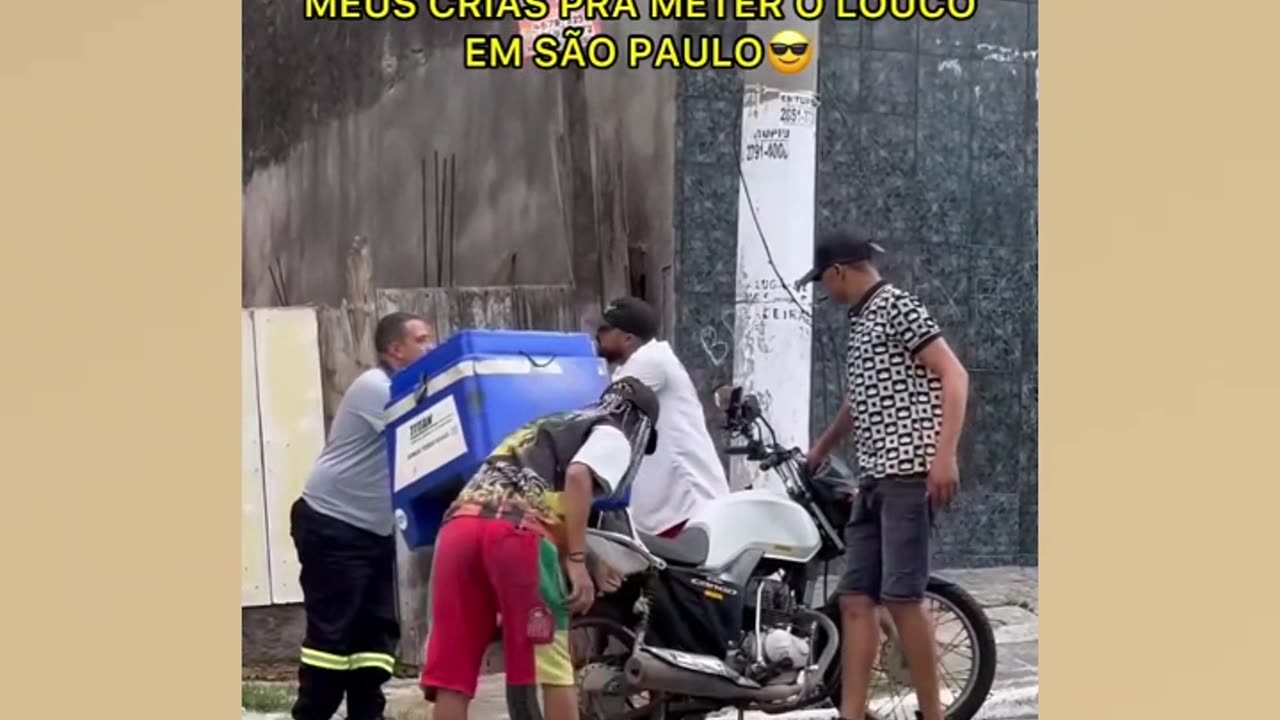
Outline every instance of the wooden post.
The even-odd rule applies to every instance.
[[[604,134],[597,133],[593,145],[593,156],[595,172],[594,193],[594,211],[599,262],[599,299],[601,305],[630,292],[629,242],[625,224],[625,208],[622,195],[621,144],[615,125]]]
[[[373,346],[373,336],[377,320],[374,298],[370,245],[363,237],[355,237],[348,253],[345,266],[345,295],[339,307],[318,307],[318,322],[325,428],[329,427],[343,395],[358,375],[376,364],[376,353]]]
[[[601,303],[599,296],[599,251],[596,236],[595,197],[593,171],[591,156],[591,133],[584,71],[580,69],[564,69],[559,74],[563,120],[565,128],[559,152],[565,161],[557,164],[567,176],[568,195],[563,199],[567,205],[575,306],[579,315],[588,314],[594,308],[598,313]]]
[[[357,361],[365,369],[374,367],[377,361],[373,338],[377,321],[371,252],[367,239],[362,236],[355,236],[348,253],[345,266],[345,303],[352,330],[352,338]]]

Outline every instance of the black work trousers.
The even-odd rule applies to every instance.
[[[382,687],[394,672],[395,654],[399,638],[395,597],[395,536],[380,536],[318,512],[300,498],[291,509],[291,532],[301,567],[300,582],[304,599],[306,633],[301,653],[298,697],[291,714],[295,720],[331,720],[346,695],[348,720],[381,720],[386,703]]]

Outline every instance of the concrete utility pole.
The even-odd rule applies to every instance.
[[[811,46],[808,66],[796,74],[781,74],[767,60],[756,69],[745,71],[741,140],[734,347],[734,381],[760,396],[763,408],[784,446],[809,447],[812,294],[809,288],[794,291],[791,286],[808,269],[812,261],[815,190],[819,21],[790,20],[749,22],[747,30],[767,44],[780,31],[791,30],[803,34]],[[761,487],[778,485],[737,456],[731,461],[731,485],[738,489],[749,483]]]

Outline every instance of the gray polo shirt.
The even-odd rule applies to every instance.
[[[385,409],[390,397],[390,379],[384,370],[376,367],[361,374],[350,386],[343,397],[332,422],[327,441],[306,483],[302,496],[308,505],[316,511],[376,534],[386,536],[392,534],[394,525],[387,453],[384,441]]]

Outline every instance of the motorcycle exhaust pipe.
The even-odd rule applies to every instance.
[[[800,613],[817,622],[828,638],[816,664],[808,671],[805,683],[762,686],[735,673],[717,659],[699,656],[698,660],[708,665],[708,671],[701,672],[680,666],[642,647],[628,660],[624,668],[625,684],[638,691],[664,692],[684,696],[737,702],[748,701],[757,708],[771,714],[787,712],[808,707],[823,690],[823,680],[839,648],[837,628],[823,613],[805,610]]]
[[[635,691],[661,692],[699,698],[709,698],[725,701],[777,702],[786,699],[799,690],[798,685],[761,686],[745,678],[738,677],[736,681],[718,673],[700,672],[677,666],[641,648],[627,662],[624,669],[625,683]]]

